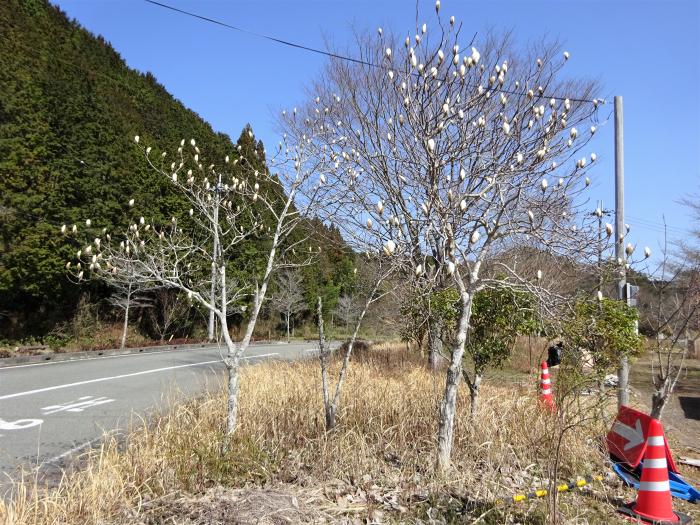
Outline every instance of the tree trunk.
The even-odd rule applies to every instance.
[[[655,391],[652,395],[652,407],[650,417],[656,419],[660,419],[667,402],[671,395],[673,383],[670,376],[666,376],[660,386],[656,387]]]
[[[441,336],[442,334],[442,321],[434,320],[430,322],[428,338],[428,358],[429,368],[432,370],[437,370],[442,362],[443,361],[442,354],[443,344]]]
[[[289,345],[290,341],[290,313],[289,310],[286,314],[286,324],[287,342]]]
[[[461,290],[462,308],[456,342],[453,348],[451,361],[446,376],[445,390],[440,409],[438,435],[437,469],[444,474],[449,469],[451,453],[453,443],[454,421],[456,410],[456,401],[461,372],[461,367],[471,312],[472,302],[471,296],[465,290]]]
[[[129,313],[130,307],[132,286],[133,285],[129,284],[126,298],[126,302],[124,318],[123,329],[121,338],[120,349],[124,350],[126,343],[128,328]]]
[[[321,369],[322,383],[322,390],[326,429],[329,432],[335,425],[335,411],[330,401],[328,382],[327,362],[329,355],[326,344],[324,330],[324,326],[322,314],[322,300],[320,295],[317,300],[318,331],[319,335],[319,357]]]
[[[227,363],[228,371],[228,401],[227,405],[228,409],[227,420],[227,435],[232,435],[236,429],[237,421],[237,399],[239,388],[239,361],[236,359],[230,363]]]
[[[618,371],[618,408],[623,405],[629,405],[629,393],[628,389],[629,375],[629,363],[628,358],[625,356],[620,359]]]
[[[482,375],[476,373],[475,375],[473,383],[469,385],[470,389],[470,419],[475,422],[478,409],[479,392],[480,386],[482,379]]]

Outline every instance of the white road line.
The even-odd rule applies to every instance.
[[[86,361],[106,359],[114,358],[133,357],[153,355],[165,353],[188,352],[199,350],[215,350],[217,347],[208,347],[204,348],[197,348],[186,350],[168,350],[138,353],[91,357],[87,358],[72,359],[60,361],[49,361],[45,362],[19,365],[9,365],[5,367],[0,367],[0,371],[7,369],[14,369],[19,368],[52,365],[71,363]]]
[[[19,397],[82,385],[119,379],[161,372],[178,369],[217,363],[222,363],[221,359],[217,359],[208,361],[160,368],[113,376],[99,378],[38,389],[10,394],[0,396],[0,400],[4,400]],[[243,357],[242,359],[251,359],[279,355],[278,352],[258,355],[248,356]]]
[[[198,351],[215,350],[221,349],[223,351],[223,347],[207,346],[208,347],[185,348],[146,352],[103,356],[64,360],[62,361],[50,361],[37,363],[14,365],[0,366],[0,371],[28,367],[53,365],[105,359],[131,357],[146,356],[167,353],[181,353]],[[276,354],[264,354],[265,356],[270,355],[278,355]],[[259,356],[249,356],[252,357],[261,357]],[[263,347],[268,345],[259,345]]]
[[[55,463],[66,457],[71,455],[81,450],[91,446],[99,442],[104,437],[101,437],[96,439],[82,444],[74,447],[66,451],[61,454],[50,459],[45,461],[44,464],[50,464]]]

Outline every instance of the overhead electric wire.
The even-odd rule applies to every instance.
[[[146,2],[175,12],[229,29],[251,35],[277,43],[317,54],[324,55],[329,57],[375,68],[384,69],[391,69],[382,65],[316,48],[243,28],[229,24],[225,22],[166,4],[155,0],[143,0]],[[564,97],[541,94],[539,98],[553,99],[563,101],[568,100],[574,102],[600,103],[605,104],[606,99],[592,99],[569,97]],[[522,96],[526,96],[526,92],[521,92],[499,88],[491,90],[509,94]]]

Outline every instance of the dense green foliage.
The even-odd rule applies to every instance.
[[[80,296],[89,288],[93,299],[102,297],[109,292],[96,282],[79,287],[67,280],[64,263],[72,257],[72,246],[58,233],[62,223],[81,225],[89,217],[101,228],[117,229],[128,224],[128,199],[148,204],[148,214],[155,224],[182,210],[186,203],[170,189],[168,183],[152,171],[133,144],[134,134],[160,150],[174,151],[182,138],[194,137],[212,159],[222,159],[237,148],[226,134],[216,133],[206,122],[171,96],[149,72],[144,74],[128,68],[115,50],[100,37],[93,36],[44,0],[7,0],[0,3],[0,327],[0,337],[16,338],[48,332],[56,323],[72,318]],[[323,251],[319,261],[305,272],[305,289],[311,305],[318,291],[329,296],[327,302],[331,308],[345,282],[350,279],[352,260],[341,247]],[[260,264],[264,247],[252,242],[244,246],[237,258],[238,279],[246,279]],[[237,142],[246,158],[255,158],[265,170],[264,146],[250,135],[246,126]],[[321,224],[310,224],[309,229],[326,231]],[[341,270],[331,270],[342,259]]]
[[[564,337],[568,354],[579,354],[584,350],[592,359],[592,364],[599,372],[604,373],[609,371],[616,367],[622,355],[634,356],[642,351],[644,338],[637,333],[636,323],[638,319],[638,313],[636,309],[629,306],[624,302],[605,298],[601,301],[581,300],[577,302],[572,313],[564,324]],[[582,364],[585,360],[581,355],[577,355],[575,361]]]
[[[473,299],[469,333],[465,350],[473,361],[475,373],[482,374],[488,366],[499,367],[510,356],[517,335],[524,335],[534,333],[537,327],[536,302],[533,294],[504,287],[493,289],[486,289],[476,293]]]

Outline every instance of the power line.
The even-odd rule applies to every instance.
[[[286,40],[273,36],[232,25],[222,21],[178,8],[155,0],[144,0],[145,2],[191,17],[230,29],[236,31],[251,35],[277,43],[298,49],[358,64],[380,69],[389,70],[387,67],[360,59],[327,51],[302,44]],[[605,103],[605,99],[590,99],[582,98],[553,96],[541,94],[539,98],[553,99],[563,101],[568,100],[572,102]],[[526,96],[526,92],[521,92],[499,88],[495,88],[490,91],[500,92],[513,95]]]

